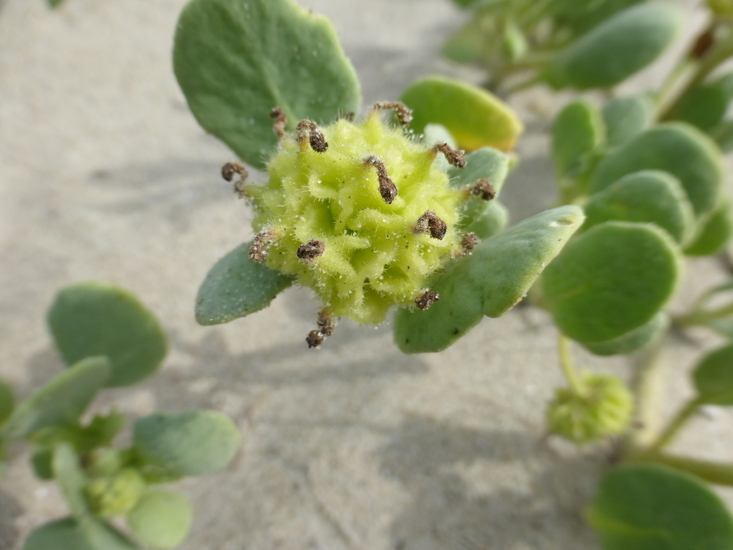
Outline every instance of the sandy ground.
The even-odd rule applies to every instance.
[[[580,516],[606,463],[602,450],[579,451],[561,442],[543,440],[543,409],[561,378],[556,362],[556,335],[545,313],[529,307],[484,323],[451,349],[439,355],[403,356],[392,343],[389,324],[375,328],[344,322],[322,350],[307,351],[303,339],[312,326],[318,306],[303,289],[289,289],[264,312],[229,325],[202,329],[192,317],[194,295],[208,268],[223,254],[251,236],[248,212],[218,177],[219,167],[234,156],[195,124],[173,77],[170,60],[171,37],[183,0],[72,0],[54,13],[40,0],[4,0],[0,9],[0,374],[25,395],[62,368],[45,328],[44,314],[57,288],[79,280],[106,280],[132,290],[161,317],[171,341],[171,352],[160,375],[130,390],[105,392],[96,402],[100,410],[115,405],[134,418],[153,411],[211,407],[231,415],[241,428],[245,444],[229,471],[207,478],[187,480],[179,486],[196,504],[195,524],[184,550],[591,550],[599,546]],[[444,39],[463,18],[446,0],[302,0],[301,4],[331,17],[362,79],[366,103],[396,97],[413,78],[435,71],[457,74],[436,55]],[[560,101],[540,90],[513,98],[529,129],[519,148],[524,163],[505,188],[504,198],[516,221],[551,205],[553,193],[545,130]],[[29,530],[66,512],[55,486],[35,480],[27,467],[27,448],[13,447],[11,469],[0,487],[0,550],[18,549]],[[697,419],[676,445],[701,456],[733,460],[733,413],[717,409]],[[670,371],[677,375],[663,399],[666,415],[690,392],[684,375],[698,350],[677,342]],[[688,275],[687,297],[707,281],[724,278],[715,262],[694,263]],[[628,375],[624,359],[599,360],[580,353],[579,362],[591,368]],[[701,345],[715,345],[715,339],[700,339]]]

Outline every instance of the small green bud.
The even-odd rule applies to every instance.
[[[93,513],[98,516],[106,518],[116,517],[127,514],[136,504],[146,489],[146,484],[141,475],[136,469],[126,468],[115,475],[92,480],[85,489],[88,502]]]
[[[436,166],[435,159],[440,152],[456,167],[466,165],[462,154],[443,143],[430,147],[414,139],[401,128],[391,128],[382,121],[377,109],[394,108],[401,123],[409,122],[410,112],[401,104],[381,103],[362,121],[353,122],[343,119],[322,128],[307,120],[298,122],[294,138],[282,130],[285,121],[275,110],[276,131],[281,138],[280,145],[268,164],[269,181],[264,186],[246,185],[243,193],[252,200],[257,212],[254,222],[256,234],[249,256],[286,275],[295,276],[302,285],[312,288],[325,304],[324,314],[333,318],[345,316],[363,323],[381,323],[392,305],[413,305],[425,295],[427,279],[448,260],[462,253],[461,235],[457,230],[460,204],[466,199],[464,192],[450,187],[448,175]],[[326,335],[321,329],[309,334],[309,345],[316,348]]]
[[[557,388],[554,400],[548,405],[547,418],[550,432],[564,437],[576,443],[583,444],[599,440],[605,437],[622,433],[630,424],[633,407],[632,395],[623,382],[616,377],[585,372],[582,377],[584,390],[583,394],[579,394],[570,388]]]

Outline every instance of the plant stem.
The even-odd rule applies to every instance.
[[[573,364],[570,340],[561,333],[559,333],[558,344],[558,350],[561,368],[566,379],[570,387],[577,395],[582,396],[586,395],[587,389],[578,374]]]
[[[714,484],[729,486],[733,486],[733,464],[729,464],[703,460],[665,453],[660,451],[642,451],[634,456],[632,460],[636,462],[643,462],[659,464],[671,467],[686,472],[690,473],[704,480]]]
[[[717,308],[709,310],[697,310],[693,309],[690,313],[677,317],[674,320],[678,326],[684,326],[703,325],[708,321],[733,315],[733,304],[728,304]]]
[[[654,443],[649,447],[649,451],[655,452],[660,450],[665,446],[670,443],[673,438],[677,435],[680,430],[695,413],[701,405],[700,399],[694,398],[681,408],[677,414],[664,431],[658,437]]]

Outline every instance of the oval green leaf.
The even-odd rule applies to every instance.
[[[110,526],[90,519],[80,522],[73,518],[66,518],[47,523],[30,533],[24,543],[23,550],[138,550],[136,546],[120,533]]]
[[[153,548],[166,549],[174,548],[181,544],[188,534],[190,527],[193,513],[191,505],[185,497],[176,493],[165,491],[149,491],[141,498],[137,504],[128,514],[126,518],[128,526],[142,542]]]
[[[711,212],[717,205],[721,191],[724,171],[722,157],[718,148],[707,136],[693,127],[683,123],[670,123],[657,126],[639,135],[613,150],[600,162],[590,182],[590,193],[600,192],[627,174],[644,170],[659,170],[668,172],[677,178],[684,188],[697,216]]]
[[[666,232],[654,225],[619,222],[607,222],[591,229],[574,239],[545,271],[542,283],[546,303],[557,325],[564,334],[582,343],[602,342],[618,338],[650,322],[660,311],[671,297],[678,283],[681,261],[677,247]]]
[[[263,168],[277,141],[269,114],[274,107],[282,107],[293,129],[300,119],[310,119],[320,124],[330,123],[345,112],[358,112],[361,102],[359,83],[353,67],[343,52],[331,23],[323,17],[301,8],[291,0],[192,0],[179,17],[174,46],[174,71],[192,112],[203,128],[223,141],[240,157],[257,168]]]
[[[510,151],[523,130],[523,125],[514,111],[504,102],[489,92],[461,81],[436,76],[431,76],[414,82],[402,94],[402,101],[413,110],[412,126],[417,133],[421,132],[428,123],[438,123],[446,127],[455,138],[459,146],[470,151],[486,146],[493,147],[502,151]]]
[[[69,365],[87,357],[96,356],[107,356],[112,366],[112,372],[105,386],[114,387],[131,385],[153,374],[159,367],[167,351],[166,337],[156,317],[135,296],[116,286],[95,282],[86,282],[68,286],[60,291],[48,313],[48,322],[56,344],[65,362]]]
[[[53,451],[52,464],[53,474],[65,499],[69,505],[70,510],[74,516],[81,519],[87,517],[90,511],[84,492],[88,479],[81,467],[78,455],[70,443],[64,442],[57,445]]]
[[[706,355],[697,365],[692,375],[694,383],[700,402],[706,404],[729,406],[733,405],[733,344],[729,344]]]
[[[488,203],[482,210],[477,210],[482,207],[478,200],[468,203],[479,207],[474,212],[467,212],[468,209],[464,210],[464,217],[462,220],[461,230],[465,232],[473,232],[479,239],[484,240],[496,234],[505,229],[509,221],[509,213],[506,207],[500,202],[495,199]]]
[[[443,273],[431,280],[429,287],[440,294],[440,299],[425,311],[403,308],[398,310],[395,317],[394,336],[398,347],[405,353],[437,352],[445,349],[475,326],[485,314],[490,317],[499,317],[520,301],[547,264],[557,255],[570,237],[583,222],[583,213],[577,206],[564,206],[534,216],[488,239],[476,248],[471,255],[450,262]]]
[[[265,308],[283,290],[291,285],[294,279],[290,277],[286,277],[260,263],[252,261],[249,257],[250,243],[244,243],[230,252],[218,261],[208,273],[197,294],[195,312],[197,322],[202,325],[212,325],[226,323]]]
[[[611,18],[598,25],[556,55],[546,75],[547,82],[558,88],[569,87],[579,89],[602,88],[616,85],[657,59],[672,42],[681,26],[681,18],[678,10],[673,6],[654,2],[635,6],[618,13]]]
[[[733,74],[727,74],[709,83],[703,84],[690,90],[682,99],[677,107],[670,113],[668,118],[684,121],[705,132],[709,132],[721,122],[727,110],[729,102],[733,93]]]
[[[28,436],[42,429],[76,423],[96,394],[106,384],[111,372],[111,366],[106,357],[90,357],[79,362],[37,390],[16,408],[3,429],[3,435],[9,437],[23,437]]]
[[[653,122],[655,111],[654,103],[649,95],[643,94],[634,96],[619,98],[610,102],[603,108],[602,113],[605,122],[607,143],[608,147],[614,147],[620,145],[649,128]]]
[[[241,444],[241,436],[237,426],[227,415],[211,410],[198,410],[179,413],[157,413],[141,419],[135,422],[133,440],[137,453],[145,463],[158,467],[175,476],[192,476],[209,474],[225,468],[233,458]]]
[[[631,465],[614,468],[603,478],[590,508],[586,514],[586,519],[598,536],[605,550],[727,550],[733,547],[733,520],[723,501],[705,485],[693,477],[663,467],[647,465]]]
[[[602,342],[590,343],[583,344],[584,347],[596,355],[603,356],[607,356],[633,353],[645,347],[655,341],[666,331],[669,325],[669,318],[663,311],[654,317],[651,321],[636,329],[615,339]]]
[[[711,215],[705,220],[694,239],[684,250],[685,254],[695,256],[702,256],[716,254],[724,248],[733,234],[733,214],[731,211],[730,199],[726,197],[721,200],[719,205]]]
[[[558,114],[553,123],[551,131],[552,141],[552,155],[557,179],[569,178],[574,179],[584,172],[588,167],[590,156],[605,143],[605,125],[599,109],[587,101],[576,101],[568,105]]]
[[[685,192],[678,180],[666,172],[648,170],[633,173],[624,177],[604,190],[591,196],[585,206],[586,218],[583,230],[608,221],[648,222],[653,223],[666,230],[678,244],[686,241],[694,229],[695,222],[694,212]]]

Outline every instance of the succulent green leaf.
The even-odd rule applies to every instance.
[[[730,199],[726,197],[721,200],[719,205],[711,215],[705,220],[694,239],[684,250],[685,254],[695,256],[702,256],[715,254],[724,248],[726,244],[733,234],[733,215],[731,211]]]
[[[677,285],[681,268],[680,254],[676,245],[665,231],[652,224],[617,222],[606,222],[592,228],[569,243],[555,261],[544,272],[542,286],[547,306],[560,330],[568,336],[582,343],[595,343],[616,339],[650,322],[660,311],[671,297]]]
[[[134,508],[147,489],[147,485],[141,473],[135,468],[125,468],[114,474],[90,480],[85,489],[85,494],[90,508],[95,516],[105,518],[111,518],[124,515]]]
[[[402,101],[413,110],[412,126],[417,133],[421,132],[428,123],[438,123],[444,125],[453,135],[460,146],[468,150],[473,150],[488,146],[504,151],[510,151],[523,130],[523,125],[514,111],[504,102],[489,92],[461,81],[435,76],[430,76],[414,82],[402,93]]]
[[[112,369],[106,357],[90,357],[79,362],[40,388],[17,407],[3,428],[3,435],[9,437],[23,437],[28,436],[42,429],[76,423],[96,394],[106,384]]]
[[[250,314],[265,308],[283,290],[291,285],[294,279],[280,274],[261,263],[252,261],[249,257],[250,241],[239,246],[220,259],[209,271],[197,294],[195,312],[197,322],[202,325],[211,325],[225,323]]]
[[[697,365],[692,375],[700,403],[725,406],[733,405],[733,343],[712,351],[706,355]]]
[[[610,18],[615,14],[633,5],[646,1],[647,0],[604,0],[600,2],[587,1],[579,2],[575,0],[554,0],[553,20],[559,25],[567,28],[575,35],[585,32]]]
[[[693,477],[665,468],[649,465],[632,465],[613,468],[603,479],[586,515],[586,519],[598,536],[605,550],[715,550],[726,550],[733,547],[733,520],[723,501],[705,485]]]
[[[586,220],[583,229],[587,229],[607,221],[647,222],[654,223],[664,229],[679,243],[684,243],[694,230],[695,225],[694,212],[685,192],[678,180],[666,172],[646,170],[627,175],[604,190],[591,196],[585,206]]]
[[[78,518],[86,518],[89,514],[89,507],[84,494],[84,488],[88,480],[84,472],[81,467],[78,455],[70,443],[59,443],[53,451],[52,464],[52,471],[62,493],[73,515]]]
[[[143,462],[159,468],[174,475],[183,476],[205,475],[225,468],[233,458],[241,442],[241,436],[238,428],[232,420],[224,414],[211,410],[197,410],[180,413],[170,414],[157,413],[143,418],[135,422],[133,440],[136,450]]]
[[[654,103],[649,95],[644,94],[619,98],[610,102],[603,108],[602,113],[605,122],[607,143],[608,147],[614,147],[620,145],[646,130],[652,125],[654,117]]]
[[[48,322],[57,346],[66,363],[70,365],[87,357],[102,355],[108,357],[112,367],[112,373],[106,383],[107,387],[127,386],[151,375],[158,369],[167,351],[167,339],[157,319],[135,296],[116,286],[95,282],[85,282],[68,286],[59,292],[48,314]]]
[[[628,174],[642,170],[659,170],[668,172],[677,178],[685,190],[697,216],[703,215],[712,211],[718,203],[721,191],[724,171],[722,157],[718,148],[707,136],[695,128],[683,123],[670,123],[657,126],[635,137],[613,150],[599,163],[590,183],[590,193],[599,192]]]
[[[638,328],[617,338],[611,340],[600,342],[583,344],[586,349],[595,354],[601,356],[607,356],[623,354],[631,354],[645,347],[658,339],[667,329],[669,325],[669,318],[664,312],[660,312],[652,320]]]
[[[608,87],[616,85],[657,59],[672,42],[681,26],[681,18],[679,12],[674,6],[653,2],[631,7],[620,12],[597,26],[561,51],[555,56],[546,76],[549,83],[557,88],[568,87],[583,89]]]
[[[174,46],[174,71],[192,112],[204,129],[221,139],[240,157],[257,168],[263,168],[276,143],[269,114],[274,107],[282,107],[293,129],[300,119],[310,119],[320,124],[328,124],[345,112],[358,112],[361,101],[359,83],[353,67],[343,52],[331,23],[325,18],[303,9],[291,0],[192,0],[179,17]]]
[[[69,517],[44,524],[30,534],[24,543],[23,550],[138,550],[136,546],[120,533],[110,526],[104,523],[89,519],[82,521]]]
[[[709,132],[722,121],[733,93],[733,73],[722,76],[711,83],[706,83],[692,89],[684,96],[676,109],[670,114],[670,118],[686,122],[705,132]]]
[[[443,272],[430,281],[430,288],[440,294],[440,300],[424,311],[403,308],[397,311],[395,318],[395,340],[399,348],[406,353],[436,352],[445,349],[475,326],[485,314],[490,317],[499,317],[520,301],[547,264],[557,255],[570,237],[583,222],[583,213],[577,206],[564,206],[534,216],[486,240],[474,250],[472,254],[449,263]]]
[[[460,169],[453,167],[448,171],[451,181],[451,185],[456,188],[461,188],[475,184],[480,178],[487,178],[494,188],[498,197],[509,172],[509,157],[504,153],[496,149],[489,147],[482,147],[465,156],[466,164],[465,168]]]
[[[724,120],[713,129],[710,134],[713,139],[723,152],[727,153],[733,150],[733,120]]]
[[[479,239],[484,240],[496,234],[505,229],[509,221],[509,213],[506,207],[498,200],[494,199],[483,209],[479,212],[469,213],[465,219],[465,223],[462,227],[465,232],[473,232]],[[481,205],[477,200],[470,203],[481,207]]]
[[[15,405],[15,400],[12,388],[4,382],[0,380],[0,425],[2,425],[10,416]]]
[[[589,157],[605,142],[605,125],[599,109],[587,101],[581,100],[567,105],[558,115],[553,123],[552,130],[552,155],[557,177],[561,179],[566,177],[573,178],[577,177],[588,168]]]
[[[176,493],[164,491],[149,491],[143,496],[135,507],[127,514],[127,524],[141,541],[153,548],[166,549],[174,548],[183,542],[189,531],[192,518],[192,507],[186,498]]]

